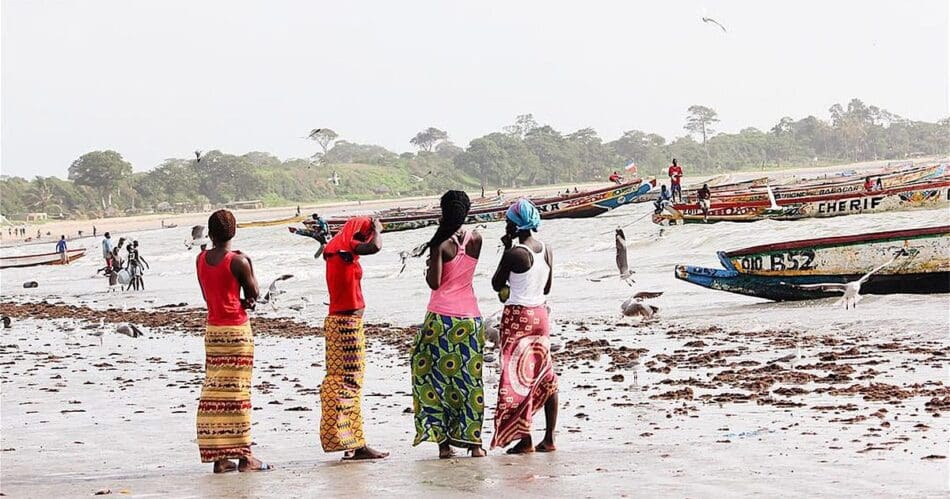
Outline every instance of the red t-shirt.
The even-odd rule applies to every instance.
[[[359,256],[354,253],[350,253],[354,260],[348,263],[338,254],[334,254],[326,258],[326,279],[330,298],[329,313],[332,314],[347,311],[357,310],[366,308],[361,289],[362,268],[359,262]]]
[[[671,183],[675,185],[680,185],[680,179],[682,175],[682,169],[678,165],[674,165],[669,167],[668,173],[671,179]]]

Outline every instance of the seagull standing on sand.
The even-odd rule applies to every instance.
[[[121,323],[116,326],[115,332],[134,338],[140,337],[144,335],[140,329],[133,324],[127,323]]]
[[[857,280],[845,283],[824,283],[792,285],[794,287],[806,290],[817,290],[825,292],[830,292],[843,293],[842,298],[834,305],[837,305],[843,302],[846,310],[849,308],[855,308],[858,301],[862,299],[860,292],[862,285],[866,283],[871,276],[893,263],[898,257],[908,254],[903,249],[896,252],[892,258],[883,264],[875,268]]]

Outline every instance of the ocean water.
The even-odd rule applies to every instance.
[[[650,221],[651,204],[628,205],[594,219],[544,220],[538,236],[555,250],[554,283],[549,303],[558,321],[620,320],[620,304],[636,290],[661,291],[665,294],[651,303],[660,307],[661,323],[671,327],[717,325],[728,328],[883,328],[946,335],[948,327],[948,295],[905,295],[867,296],[854,311],[835,307],[833,299],[790,303],[777,303],[703,288],[673,278],[674,265],[685,263],[719,268],[715,252],[774,242],[950,224],[948,209],[875,214],[785,222],[699,224],[661,229]],[[95,271],[103,265],[98,240],[84,239],[72,244],[88,247],[87,255],[67,267],[51,266],[2,270],[0,279],[4,300],[48,300],[102,307],[148,307],[181,302],[196,306],[203,304],[194,269],[197,249],[187,250],[183,242],[189,238],[190,226],[112,235],[140,241],[141,253],[151,266],[144,276],[146,291],[107,293],[107,280]],[[318,325],[325,315],[327,295],[323,261],[312,258],[318,244],[309,239],[290,234],[285,227],[239,229],[232,246],[250,255],[263,293],[272,278],[287,272],[295,276],[281,285],[285,292],[275,307],[260,306],[257,315],[292,316]],[[408,250],[429,239],[435,227],[383,235],[384,248],[379,254],[362,258],[368,321],[407,325],[421,322],[429,295],[424,279],[424,258],[411,259],[401,275],[399,251]],[[485,242],[476,272],[475,288],[484,316],[502,308],[489,282],[500,257],[501,222],[482,229]],[[614,228],[625,225],[629,258],[636,282],[631,286],[612,278],[597,283],[589,280],[615,271]],[[3,256],[45,251],[45,246],[3,248]],[[36,280],[38,288],[23,289],[22,282]]]

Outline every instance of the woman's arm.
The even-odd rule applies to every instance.
[[[238,281],[243,291],[244,298],[242,303],[246,309],[255,309],[256,301],[259,296],[259,290],[258,286],[250,258],[238,252],[232,259],[230,269],[232,273]]]
[[[381,234],[383,229],[382,225],[378,219],[373,219],[373,229],[367,242],[361,243],[354,248],[354,252],[358,255],[371,255],[377,253],[382,249]]]
[[[443,261],[441,244],[438,248],[430,248],[429,255],[427,262],[426,281],[431,290],[437,290],[441,285]]]
[[[553,252],[550,247],[546,247],[545,258],[547,263],[549,267],[549,273],[546,284],[544,290],[544,294],[547,295],[549,294],[551,289],[553,278]]]

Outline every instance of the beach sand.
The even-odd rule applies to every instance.
[[[830,300],[780,304],[701,288],[672,278],[675,263],[718,266],[715,252],[771,242],[950,223],[947,210],[856,215],[818,220],[686,226],[661,230],[644,218],[653,208],[640,203],[592,219],[544,221],[539,236],[556,250],[555,277],[551,297],[554,339],[565,347],[554,355],[560,382],[557,453],[509,457],[496,448],[488,458],[439,461],[434,443],[411,447],[414,434],[407,348],[422,318],[428,291],[422,276],[423,259],[411,259],[405,273],[398,274],[399,252],[430,238],[433,229],[386,234],[382,252],[363,260],[369,343],[364,405],[369,444],[393,452],[385,462],[345,463],[319,449],[319,386],[324,374],[322,330],[326,293],[322,263],[313,259],[314,243],[278,227],[239,229],[234,245],[251,256],[262,288],[277,274],[294,273],[276,310],[261,306],[252,319],[256,335],[253,405],[255,453],[279,468],[272,473],[215,475],[198,460],[194,417],[203,373],[203,301],[194,276],[195,250],[184,249],[187,227],[157,231],[126,221],[138,230],[115,230],[116,235],[139,240],[150,265],[143,292],[107,293],[96,240],[78,241],[90,254],[69,265],[2,270],[0,313],[13,317],[12,328],[0,330],[0,492],[13,497],[87,496],[104,489],[115,495],[193,497],[363,496],[367,495],[465,497],[480,495],[540,496],[946,496],[948,489],[948,362],[950,347],[947,295],[867,296],[855,310],[844,311]],[[474,281],[484,316],[501,307],[488,283],[496,264],[503,224],[489,224]],[[634,291],[661,291],[659,320],[646,324],[619,318],[619,304]],[[624,224],[636,284],[588,280],[615,267],[613,229]],[[486,446],[492,435],[498,373],[496,364],[486,366]],[[111,332],[116,322],[141,324],[147,335],[134,339]],[[542,413],[533,420],[537,439],[545,426]],[[4,255],[35,251],[30,247],[4,248]],[[37,288],[21,288],[25,281],[38,281]],[[104,320],[102,343],[94,335]]]
[[[689,329],[661,322],[650,324],[580,321],[558,322],[559,337],[577,333],[556,356],[561,402],[557,453],[507,457],[495,449],[488,458],[438,461],[434,444],[411,447],[413,432],[407,354],[413,327],[370,326],[364,404],[369,443],[394,453],[385,462],[343,463],[318,448],[319,384],[324,372],[322,328],[281,318],[254,319],[257,349],[253,401],[255,453],[278,468],[274,473],[216,475],[198,461],[193,422],[203,370],[202,311],[163,306],[159,311],[99,310],[81,306],[3,303],[0,313],[14,318],[13,328],[3,330],[0,365],[3,392],[2,493],[13,496],[82,496],[106,489],[117,495],[194,497],[227,496],[375,495],[460,497],[489,494],[535,496],[927,496],[947,492],[947,439],[950,393],[944,385],[949,350],[946,339],[925,339],[921,335],[853,332],[821,333],[785,330]],[[107,332],[102,344],[89,334],[103,317],[109,330],[119,320],[142,324],[147,336],[135,339]],[[490,439],[498,366],[486,367],[486,442]],[[538,439],[545,423],[540,413],[534,421]]]

